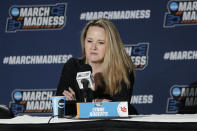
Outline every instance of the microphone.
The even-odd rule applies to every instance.
[[[15,117],[14,116],[13,112],[5,105],[0,104],[0,119],[7,119]]]
[[[90,65],[86,64],[85,64],[81,66],[78,73],[77,72],[77,77],[76,75],[77,82],[79,86],[79,88],[83,90],[84,96],[84,102],[88,101],[87,100],[87,96],[88,88],[91,88],[93,91],[94,86],[93,85],[94,81],[92,75],[92,69]]]

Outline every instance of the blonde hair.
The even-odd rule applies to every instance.
[[[87,23],[83,29],[81,34],[82,54],[82,59],[83,57],[86,61],[87,64],[87,62],[85,54],[85,40],[87,32],[90,26],[97,26],[103,28],[106,32],[106,41],[107,49],[104,60],[103,65],[103,71],[102,73],[106,84],[106,88],[105,93],[106,93],[112,96],[121,91],[122,88],[121,83],[122,79],[126,84],[128,89],[129,87],[130,89],[130,82],[128,78],[128,71],[133,72],[134,72],[134,67],[130,57],[127,54],[124,48],[119,34],[118,31],[113,23],[106,19],[100,18],[102,19],[93,20]]]

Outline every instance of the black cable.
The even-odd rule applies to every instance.
[[[70,119],[74,119],[76,117],[72,115],[67,115],[69,116],[65,116],[62,118]],[[58,117],[58,115],[53,116],[55,115],[51,116],[49,120],[48,119],[48,124],[50,124],[50,122],[54,117]]]
[[[51,119],[55,118],[53,117],[58,117],[58,115],[52,115],[48,121],[48,124],[50,124]]]

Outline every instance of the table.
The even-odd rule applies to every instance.
[[[153,130],[162,131],[166,130],[171,131],[181,131],[186,130],[184,131],[193,130],[191,131],[197,130],[197,114],[178,114],[166,115],[163,114],[159,115],[133,115],[128,118],[114,119],[87,119],[81,120],[64,118],[56,119],[49,119],[52,117],[48,116],[41,117],[39,116],[27,116],[29,115],[20,116],[10,119],[0,119],[0,130],[3,131],[13,131],[17,130],[23,131],[21,130],[30,131],[46,131],[44,130],[51,131],[69,131],[74,130],[72,131],[78,130],[82,131],[83,130],[94,130],[113,131],[120,131],[118,130],[124,131],[128,130],[133,131],[146,131]]]

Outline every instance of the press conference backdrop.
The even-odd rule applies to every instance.
[[[85,24],[90,20],[98,18],[106,18],[112,21],[118,29],[127,52],[136,66],[136,76],[133,94],[131,102],[136,108],[140,114],[154,114],[177,113],[180,108],[189,109],[195,109],[197,102],[197,92],[195,83],[197,80],[197,47],[196,43],[197,21],[197,1],[192,0],[188,1],[150,0],[137,0],[133,1],[129,0],[99,0],[95,1],[91,0],[50,0],[46,1],[40,0],[4,0],[0,2],[0,91],[0,104],[4,104],[10,107],[15,114],[22,113],[46,113],[51,112],[50,97],[55,94],[63,65],[70,57],[81,57],[80,33]]]

